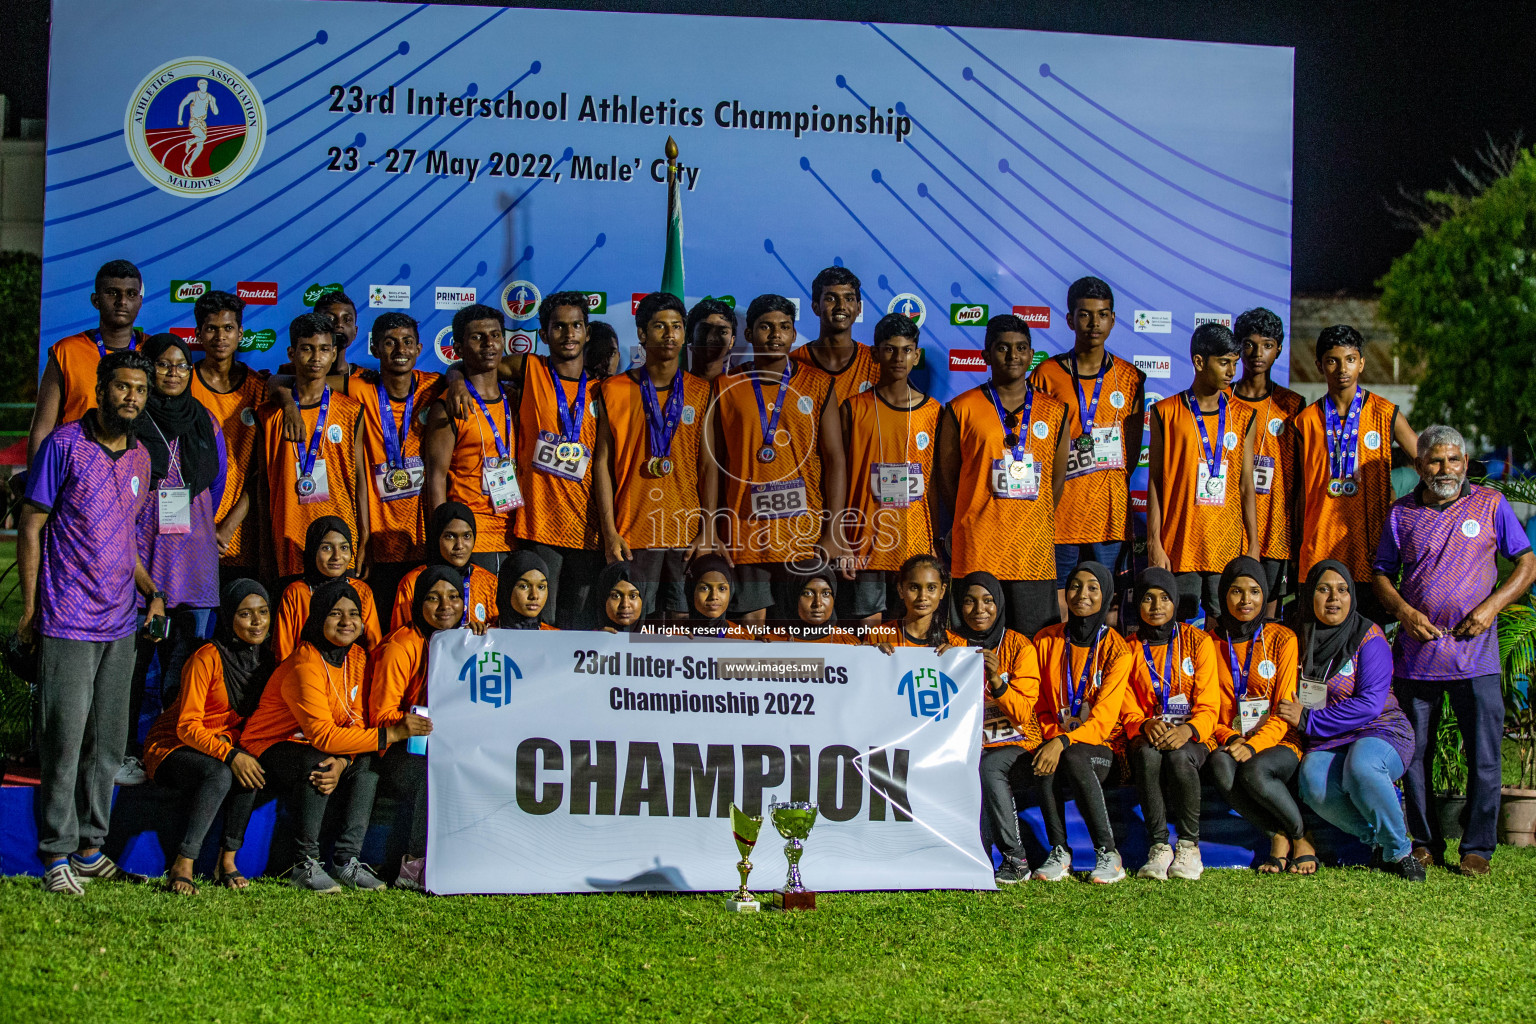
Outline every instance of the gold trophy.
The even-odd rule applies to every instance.
[[[756,843],[763,820],[761,816],[749,816],[733,803],[730,808],[733,837],[741,857],[737,864],[741,884],[737,890],[725,900],[726,910],[734,912],[759,912],[762,904],[754,898],[747,888],[747,880],[752,867],[749,857]]]
[[[799,863],[803,850],[803,843],[814,825],[818,812],[817,805],[803,801],[775,802],[769,803],[772,823],[781,836],[787,840],[784,850],[789,867],[787,878],[783,887],[773,893],[773,907],[780,910],[815,910],[815,893],[805,888],[801,879]]]

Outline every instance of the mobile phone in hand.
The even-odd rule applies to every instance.
[[[148,635],[154,639],[167,639],[169,632],[169,620],[167,616],[161,615],[152,617],[149,621],[147,628]]]
[[[410,736],[407,741],[407,752],[413,754],[426,755],[428,736]],[[427,706],[413,705],[410,712],[424,718],[430,718]]]

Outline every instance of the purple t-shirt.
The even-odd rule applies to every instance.
[[[1308,750],[1336,750],[1364,737],[1379,738],[1390,744],[1399,755],[1405,767],[1411,762],[1414,744],[1414,733],[1391,689],[1393,674],[1392,652],[1379,626],[1372,624],[1354,655],[1346,660],[1327,682],[1327,706],[1305,712],[1301,729]]]
[[[223,434],[215,421],[215,440],[218,463],[218,473],[210,486],[193,497],[190,504],[190,533],[159,533],[158,488],[182,486],[183,479],[180,466],[180,440],[170,441],[171,460],[167,476],[152,488],[137,522],[139,555],[156,584],[166,595],[166,607],[214,608],[219,604],[219,557],[214,516],[222,496],[227,468],[227,453]]]
[[[110,453],[94,438],[95,414],[56,429],[39,448],[29,473],[26,500],[51,513],[43,533],[37,629],[47,637],[100,642],[113,641],[133,634],[137,627],[137,594],[134,582],[137,553],[135,519],[149,497],[150,457],[136,441],[122,453]]]
[[[1408,604],[1421,611],[1447,635],[1429,642],[1417,641],[1404,630],[1397,635],[1393,670],[1398,678],[1422,680],[1459,680],[1500,673],[1497,628],[1492,628],[1477,637],[1454,637],[1448,632],[1497,588],[1497,554],[1513,559],[1531,548],[1523,527],[1502,495],[1488,487],[1472,486],[1445,508],[1422,505],[1419,489],[1392,504],[1373,564],[1374,572],[1393,579],[1402,571],[1398,591]]]

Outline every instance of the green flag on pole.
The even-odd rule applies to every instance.
[[[663,273],[660,291],[673,295],[684,302],[683,233],[681,201],[677,160],[678,148],[673,138],[669,136],[665,151],[668,161],[668,201],[666,239]]]

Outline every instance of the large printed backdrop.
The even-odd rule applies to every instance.
[[[863,278],[863,339],[888,308],[923,316],[932,389],[944,399],[978,382],[982,326],[988,315],[1017,308],[1042,330],[1043,349],[1060,352],[1071,341],[1061,313],[1069,281],[1092,272],[1115,286],[1120,323],[1111,345],[1149,371],[1149,391],[1166,394],[1187,382],[1187,337],[1197,322],[1263,303],[1289,319],[1293,52],[1278,48],[944,27],[287,0],[186,3],[55,0],[52,21],[43,333],[48,340],[95,324],[87,299],[96,266],[119,255],[143,267],[148,298],[140,322],[151,331],[191,328],[191,302],[207,288],[239,289],[248,299],[246,358],[260,367],[281,362],[286,323],[324,286],[341,284],[360,301],[364,328],[378,309],[404,307],[423,322],[428,364],[452,355],[446,330],[454,308],[469,298],[501,303],[512,317],[511,346],[530,347],[538,295],[576,288],[629,339],[632,296],[659,285],[664,237],[663,143],[670,133],[682,148],[688,298],[781,292],[801,301],[800,331],[814,335],[808,288],[817,269],[841,262]]]

